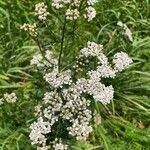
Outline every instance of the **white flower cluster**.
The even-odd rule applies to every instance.
[[[14,92],[10,94],[6,93],[3,95],[3,98],[0,98],[0,105],[4,104],[5,100],[7,103],[15,103],[17,101],[17,97],[15,93]]]
[[[42,54],[38,54],[34,55],[31,61],[30,62],[31,65],[35,65],[39,68],[44,68],[56,66],[58,63],[57,59],[55,59],[51,51],[48,50],[44,52],[46,53],[44,54],[45,58],[43,58]]]
[[[41,116],[42,114],[42,106],[38,104],[39,105],[35,106],[34,111],[35,112],[34,115],[37,116]]]
[[[17,97],[15,93],[10,93],[12,94],[5,93],[4,96],[4,100],[5,100],[9,103],[15,103],[17,99]]]
[[[116,24],[121,27],[123,31],[123,33],[132,43],[133,41],[132,32],[131,31],[126,24],[124,24],[120,21]]]
[[[49,147],[47,146],[39,146],[38,145],[37,150],[49,150]]]
[[[56,91],[52,92],[54,91],[50,92],[46,92],[44,95],[44,98],[43,99],[45,104],[48,104],[48,106],[44,111],[45,116],[44,114],[44,116],[49,119],[50,117],[50,120],[53,113],[51,112],[59,112],[60,111],[63,104],[63,102],[61,98],[57,92]],[[49,117],[48,112],[48,111],[52,111],[49,113],[51,113]]]
[[[85,12],[84,16],[88,21],[88,22],[94,19],[92,18],[95,18],[96,14],[96,10],[91,6],[90,6],[85,9],[86,13]]]
[[[52,6],[57,9],[59,9],[63,7],[63,2],[62,0],[52,0]],[[65,2],[66,2],[68,1],[64,1]],[[70,1],[67,2],[69,2],[70,4]]]
[[[36,122],[33,122],[30,127],[31,131],[29,136],[32,141],[32,144],[36,144],[41,146],[37,148],[40,150],[47,150],[48,148],[46,144],[47,139],[45,135],[51,132],[51,128],[54,124],[54,123],[58,121],[58,115],[56,115],[60,110],[62,105],[62,101],[57,92],[56,91],[54,92],[46,92],[43,99],[44,103],[48,105],[48,107],[47,107],[42,111],[41,107],[38,107],[38,111],[40,112],[39,117]],[[43,114],[43,117],[40,115]],[[57,145],[56,148],[58,148]]]
[[[42,147],[46,148],[46,141],[45,134],[47,134],[51,132],[51,127],[48,121],[44,121],[42,117],[41,117],[39,118],[38,118],[37,122],[33,122],[30,127],[31,131],[29,136],[32,141],[32,144],[37,144],[41,145],[41,148],[44,148]]]
[[[70,135],[75,136],[77,140],[86,140],[91,132],[92,132],[92,128],[89,124],[92,117],[92,113],[88,108],[90,104],[90,102],[85,99],[85,98],[81,96],[77,88],[77,85],[73,84],[68,89],[64,89],[61,94],[55,90],[50,92],[46,92],[43,98],[44,104],[48,106],[42,111],[43,117],[42,119],[41,116],[41,107],[40,110],[40,116],[37,121],[32,124],[30,128],[31,128],[30,139],[32,140],[32,144],[43,145],[39,148],[43,149],[42,148],[46,149],[46,145],[45,144],[47,139],[45,135],[46,132],[42,132],[45,128],[46,123],[47,124],[47,128],[46,129],[48,128],[47,133],[51,132],[50,130],[55,123],[59,121],[60,117],[65,120],[68,120],[72,125],[67,128],[68,131]],[[59,139],[59,142],[54,141],[56,142],[53,146],[54,150],[65,150],[67,149],[67,145],[63,144]],[[46,122],[42,120],[47,120]]]
[[[66,19],[69,20],[74,20],[78,19],[79,15],[79,11],[76,9],[67,9],[66,14]]]
[[[88,42],[86,47],[80,50],[80,57],[96,57],[99,62],[95,70],[88,71],[87,75],[89,76],[89,79],[82,78],[77,80],[77,86],[81,94],[82,93],[87,93],[93,96],[93,97],[96,101],[100,101],[103,104],[108,104],[113,98],[114,90],[112,86],[111,85],[106,87],[105,85],[100,82],[101,80],[101,78],[115,78],[116,74],[117,73],[125,69],[132,63],[132,59],[124,52],[119,52],[114,55],[112,63],[114,64],[114,67],[111,67],[111,65],[108,61],[108,58],[102,52],[103,45],[99,45],[93,42]]]
[[[89,56],[95,57],[97,58],[99,62],[98,63],[99,65],[97,67],[97,71],[96,69],[97,75],[98,75],[102,77],[107,77],[105,78],[109,77],[113,78],[115,77],[115,73],[116,73],[125,69],[132,63],[132,59],[128,56],[128,54],[124,52],[120,52],[116,53],[113,57],[113,61],[111,62],[113,62],[115,66],[116,67],[112,68],[108,61],[108,59],[106,55],[102,53],[103,46],[95,43],[93,42],[88,42],[86,47],[82,49],[81,49],[80,53],[80,57],[91,57]],[[92,72],[94,71],[89,71],[90,75],[94,74]],[[95,75],[95,72],[94,73]]]
[[[112,69],[111,66],[107,65],[100,65],[102,66],[98,66],[97,69],[97,73],[99,73],[99,76],[103,78],[114,78],[116,74],[115,70]]]
[[[37,67],[40,67],[44,65],[42,62],[43,57],[42,56],[41,54],[36,54],[38,55],[33,56],[32,60],[30,62],[31,65],[37,65]]]
[[[46,19],[49,14],[49,12],[47,12],[47,6],[43,3],[45,2],[42,2],[35,5],[35,13],[38,17],[39,20],[43,21],[47,20]]]
[[[75,20],[79,18],[80,16],[80,12],[79,12],[81,5],[82,1],[81,3],[81,0],[52,0],[52,6],[57,9],[63,8],[65,5],[69,5],[69,7],[66,11],[66,19],[69,20]],[[92,6],[98,1],[92,0],[87,0],[85,6],[85,12],[83,16],[89,21],[93,20],[93,19],[96,15],[96,11]]]
[[[72,126],[68,127],[69,134],[75,137],[76,137],[77,140],[86,140],[91,132],[92,132],[92,128],[90,125],[90,121],[92,117],[92,113],[89,109],[90,102],[88,100],[81,96],[81,94],[77,88],[78,86],[74,84],[68,90],[64,90],[63,92],[63,96],[66,101],[65,105],[62,106],[62,111],[60,115],[65,119],[69,120],[72,124]]]
[[[35,23],[33,24],[29,24],[25,23],[19,28],[22,30],[26,31],[32,36],[37,36],[37,28]]]
[[[58,141],[57,137],[54,142],[52,143],[54,143],[53,146],[54,150],[67,150],[68,149],[68,145],[62,143],[62,140],[60,138]]]
[[[44,77],[45,81],[47,81],[52,87],[56,88],[61,87],[61,89],[64,84],[70,85],[72,81],[71,78],[71,70],[67,70],[60,73],[59,73],[57,68],[55,69],[51,72],[50,73],[46,73]]]
[[[98,101],[105,105],[109,103],[110,103],[110,102],[113,98],[114,90],[112,86],[107,86],[107,87],[103,84],[100,82],[99,83],[100,79],[100,76],[98,75],[97,77],[97,72],[95,71],[92,76],[90,74],[90,79],[86,79],[84,78],[78,79],[77,83],[76,84],[77,87],[80,93],[86,93],[92,96],[93,96],[94,100]]]
[[[90,7],[90,5],[94,5],[97,1],[98,0],[87,0],[87,3]]]
[[[132,62],[132,60],[126,53],[122,52],[117,53],[113,56],[112,65],[109,62],[107,56],[103,52],[103,46],[94,42],[88,42],[85,48],[81,49],[79,57],[87,59],[97,59],[97,63],[94,68],[87,72],[87,74],[80,78],[76,76],[72,77],[71,70],[58,70],[57,63],[55,66],[51,66],[51,70],[47,68],[46,73],[44,76],[45,81],[49,84],[50,91],[46,92],[45,93],[43,98],[44,108],[38,107],[36,112],[39,116],[37,121],[32,124],[30,128],[31,128],[30,139],[32,140],[32,144],[37,144],[39,150],[47,150],[49,145],[45,145],[49,139],[47,138],[47,134],[55,132],[59,133],[59,127],[55,127],[60,123],[62,128],[65,121],[66,132],[70,135],[78,140],[87,140],[87,139],[92,131],[92,127],[90,124],[92,117],[92,113],[93,113],[90,109],[90,100],[87,98],[89,97],[93,100],[100,102],[104,105],[109,104],[113,97],[114,93],[114,89],[112,85],[106,86],[102,82],[101,78],[114,78],[118,72],[128,67]],[[54,144],[50,146],[55,150],[67,150],[67,145],[62,143],[62,139],[54,139]],[[36,64],[37,67],[42,65],[37,65],[45,60],[39,54],[38,57],[34,57],[31,64]],[[47,52],[49,57],[50,57],[49,61],[53,61],[52,53]],[[60,138],[61,136],[57,137]],[[90,61],[87,62],[90,63]]]
[[[74,124],[70,127],[68,127],[69,133],[70,135],[75,136],[77,140],[86,140],[88,137],[90,132],[91,133],[93,131],[91,126],[90,126],[87,124],[83,122],[84,123],[80,123],[78,122],[80,121],[76,120],[72,123]]]
[[[17,101],[17,97],[15,93],[14,92],[10,94],[6,93],[2,96],[4,97],[0,99],[0,105],[1,105],[6,101],[8,103],[15,103]]]
[[[115,65],[115,70],[117,71],[121,71],[128,67],[132,62],[133,62],[131,58],[129,58],[127,54],[124,52],[119,52],[115,54],[113,58],[113,62]]]
[[[86,57],[93,56],[99,56],[103,48],[103,46],[101,45],[99,45],[94,42],[92,42],[88,41],[87,45],[88,46],[80,50],[81,55]]]

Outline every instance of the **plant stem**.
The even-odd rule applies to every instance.
[[[53,65],[45,56],[42,50],[41,44],[40,43],[37,37],[35,40],[36,41],[39,48],[41,54],[45,60],[49,63]]]
[[[59,39],[51,29],[47,31],[51,32],[50,33],[52,37],[52,40],[53,38],[56,43],[57,41],[58,43]],[[50,26],[49,27],[48,22],[45,22],[46,29],[47,28],[51,27]]]
[[[58,70],[60,73],[61,65],[61,59],[63,51],[64,40],[65,36],[66,24],[66,16],[65,18],[64,23],[62,31],[61,45],[58,61]]]

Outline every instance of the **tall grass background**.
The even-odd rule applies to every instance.
[[[88,142],[77,142],[71,141],[69,142],[73,150],[90,150],[94,149],[101,150],[150,150],[150,0],[99,0],[96,6],[97,16],[92,23],[84,23],[80,21],[76,22],[76,29],[68,27],[68,31],[66,34],[66,45],[64,54],[66,57],[63,62],[65,64],[70,63],[75,51],[79,51],[78,45],[83,46],[88,41],[94,41],[104,45],[105,52],[108,56],[115,52],[121,51],[122,50],[127,52],[132,58],[134,62],[130,68],[118,75],[116,79],[107,82],[111,82],[115,89],[115,96],[111,104],[104,107],[100,104],[97,104],[96,108],[99,113],[99,118],[100,124],[94,124],[94,132],[90,137]],[[32,1],[32,0],[25,1],[17,0],[0,0],[0,97],[2,97],[5,92],[16,91],[19,98],[17,103],[0,106],[0,150],[34,150],[35,148],[31,146],[29,138],[29,126],[34,119],[34,106],[41,100],[43,89],[39,88],[43,84],[38,82],[40,77],[36,75],[35,70],[30,65],[30,61],[34,53],[38,51],[36,43],[28,37],[25,33],[20,30],[20,25],[26,22],[31,22],[37,20],[33,17],[34,5],[41,0]],[[63,16],[54,12],[49,8],[54,16],[47,21],[48,27],[43,24],[39,25],[41,35],[40,39],[44,45],[46,47],[50,49],[59,42],[60,37],[59,32],[61,25],[58,21]],[[120,20],[128,25],[133,34],[134,40],[132,44],[127,38],[122,35],[117,23]],[[67,41],[71,38],[74,42],[73,46]],[[45,0],[45,3],[50,4],[49,0]],[[70,47],[72,53],[68,54]],[[52,31],[57,34],[54,37]],[[74,31],[74,38],[72,35]]]

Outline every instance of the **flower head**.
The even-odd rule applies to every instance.
[[[10,93],[12,94],[5,93],[4,96],[4,101],[5,99],[8,103],[12,103],[16,102],[17,98],[16,94],[14,93]]]
[[[35,5],[35,13],[38,17],[39,20],[44,21],[45,21],[47,17],[49,14],[49,12],[47,12],[47,6],[42,2]]]

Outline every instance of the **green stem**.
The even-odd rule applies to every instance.
[[[61,65],[61,59],[63,51],[64,41],[65,36],[66,24],[66,16],[65,19],[62,31],[61,45],[58,61],[58,70],[60,73]]]
[[[58,38],[52,30],[50,30],[52,29],[48,30],[53,38],[51,38],[55,40],[54,41],[58,42],[60,40]],[[50,26],[49,27],[48,22],[45,22],[46,29],[47,28],[51,27]]]
[[[41,54],[45,60],[49,63],[53,65],[45,56],[42,50],[41,44],[40,43],[37,37],[35,40],[36,41],[39,48]]]

